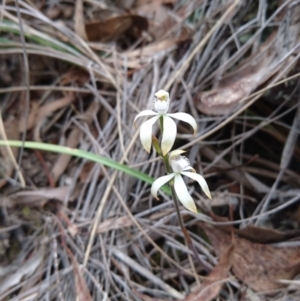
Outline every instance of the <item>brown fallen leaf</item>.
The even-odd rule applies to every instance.
[[[220,290],[227,278],[227,276],[231,267],[231,254],[233,249],[233,245],[230,245],[226,251],[221,255],[218,263],[208,276],[206,280],[201,284],[200,288],[190,294],[183,299],[180,300],[184,301],[208,301],[212,300],[218,296]],[[157,301],[161,301],[161,299],[151,298],[147,296],[142,300]]]
[[[178,25],[173,16],[174,12],[172,8],[162,4],[167,4],[162,1],[150,1],[144,3],[141,3],[135,7],[132,11],[132,13],[143,17],[147,18],[149,24],[147,32],[149,33],[149,40],[157,42],[159,41],[163,41],[166,37],[171,38],[186,36],[191,37],[193,33],[188,26],[183,23],[179,28]],[[188,6],[184,6],[180,9],[176,10],[176,17],[184,19],[191,13],[187,7]],[[174,33],[174,27],[177,27],[177,29]],[[171,4],[172,4],[170,0],[168,4]]]
[[[206,279],[197,290],[191,293],[187,296],[180,300],[185,301],[208,301],[212,300],[217,297],[223,285],[228,279],[228,274],[230,270],[232,265],[231,260],[231,255],[234,249],[234,244],[231,244],[230,238],[228,243],[229,247],[219,256],[219,261],[218,263],[211,272],[206,278]]]
[[[125,15],[123,16],[119,16],[113,17],[107,20],[94,21],[89,23],[85,23],[85,30],[89,41],[99,41],[103,42],[115,40],[119,39],[124,34],[128,33],[136,38],[140,37],[142,32],[147,30],[148,26],[148,22],[146,18],[136,15]]]
[[[290,50],[294,48],[293,56],[298,54],[300,50],[297,46],[300,41],[299,27],[300,23],[298,16],[300,12],[300,8],[295,5],[294,9],[290,7],[291,15],[289,18],[288,24],[284,30],[280,27],[276,32],[275,30],[266,41],[246,60],[241,63],[234,72],[226,75],[223,78],[213,90],[199,93],[195,96],[194,101],[197,108],[202,112],[206,114],[217,115],[223,115],[235,110],[241,105],[240,101],[277,73],[287,64],[288,60],[282,60]],[[284,24],[286,20],[283,14],[278,22]],[[284,41],[289,40],[288,48]]]
[[[208,301],[212,300],[217,297],[221,288],[226,280],[228,274],[231,267],[231,256],[234,246],[230,244],[230,239],[229,242],[229,246],[221,256],[218,263],[202,284],[199,290],[188,295],[186,298],[182,299],[182,301]]]
[[[270,245],[255,243],[235,235],[234,242],[234,248],[231,255],[232,270],[234,275],[255,291],[264,292],[284,287],[284,285],[278,282],[283,279],[286,280],[293,279],[300,271],[300,247],[295,247],[291,248],[285,247],[277,247]],[[231,242],[231,236],[223,231],[205,224],[201,224],[201,226],[205,231],[217,255],[223,254],[230,246]]]
[[[142,16],[148,19],[150,23],[149,30],[155,34],[155,29],[157,30],[158,27],[163,25],[167,18],[169,18],[169,13],[170,9],[168,7],[164,6],[160,3],[159,2],[151,1],[150,3],[146,3],[138,6],[134,9],[134,13],[140,16]],[[154,40],[156,40],[155,37]]]
[[[239,235],[239,236],[255,242],[266,244],[267,243],[273,243],[285,241],[300,236],[300,229],[290,230],[291,231],[282,232],[272,229],[263,228],[257,227],[253,225],[250,225],[245,228],[241,229],[234,229],[234,232]]]
[[[274,59],[276,52],[272,51],[276,38],[276,34],[274,34],[260,47],[262,48],[240,65],[238,69],[231,74],[226,75],[219,83],[217,87],[212,90],[200,93],[194,99],[196,106],[200,111],[206,114],[217,115],[222,115],[227,113],[234,109],[244,97],[248,95],[261,83],[269,78],[273,74],[272,65],[271,63]],[[252,63],[249,62],[256,62]]]
[[[241,229],[237,229],[230,226],[226,226],[222,225],[223,226],[215,226],[228,234],[232,231],[240,237],[247,239],[253,242],[265,244],[271,243],[282,242],[290,239],[295,238],[300,236],[300,229],[296,229],[283,232],[273,229],[259,227],[252,225],[246,227]],[[210,212],[210,215],[213,220],[217,222],[229,222],[229,219],[215,215],[213,212]]]

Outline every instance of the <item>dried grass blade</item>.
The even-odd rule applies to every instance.
[[[113,254],[114,255],[120,260],[122,261],[134,270],[143,276],[151,281],[156,285],[160,287],[170,294],[172,297],[177,298],[183,298],[183,295],[179,292],[173,288],[171,287],[156,276],[154,275],[148,270],[140,265],[135,261],[122,252],[114,248],[111,250]]]
[[[291,159],[298,137],[300,130],[300,104],[298,100],[298,108],[294,118],[292,126],[287,139],[284,146],[283,152],[281,157],[280,168],[282,169],[286,169]]]

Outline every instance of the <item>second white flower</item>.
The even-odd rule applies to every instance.
[[[200,175],[196,173],[194,169],[190,165],[189,160],[185,157],[180,155],[185,151],[180,150],[176,150],[169,154],[169,163],[172,169],[173,173],[161,177],[154,181],[151,188],[151,192],[154,197],[158,199],[157,193],[161,186],[167,183],[174,178],[174,188],[177,196],[180,202],[188,209],[193,212],[197,213],[196,205],[189,193],[182,177],[184,175],[198,182],[200,186],[206,195],[211,199],[211,195],[207,184],[204,178]]]

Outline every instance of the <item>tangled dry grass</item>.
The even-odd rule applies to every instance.
[[[152,198],[148,184],[113,169],[68,155],[34,150],[1,147],[0,248],[0,300],[186,300],[299,300],[300,247],[298,242],[300,185],[299,174],[299,152],[300,111],[299,107],[300,1],[246,1],[242,0],[148,1],[37,1],[5,0],[0,7],[0,51],[1,139],[39,141],[87,150],[125,164],[157,178],[165,173],[163,166],[154,152],[149,155],[143,150],[132,122],[138,112],[151,106],[154,93],[160,89],[169,89],[172,101],[170,111],[190,112],[198,122],[200,132],[191,139],[187,125],[180,123],[176,146],[188,150],[190,162],[206,178],[214,199],[209,203],[190,182],[191,191],[201,212],[195,215],[181,207],[181,212],[198,257],[186,246],[177,219],[172,200],[164,193],[159,202]],[[187,255],[192,255],[196,269],[192,269]]]

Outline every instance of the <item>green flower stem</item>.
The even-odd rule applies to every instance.
[[[181,214],[180,213],[179,203],[174,187],[174,179],[172,179],[169,183],[169,187],[170,187],[173,200],[178,218],[179,223],[182,231],[184,235],[186,244],[187,244],[189,247],[192,243],[191,239],[184,225]],[[168,157],[166,154],[163,158],[166,168],[168,174],[172,173],[169,163]]]
[[[176,211],[178,219],[182,232],[184,236],[186,245],[190,247],[191,247],[192,243],[192,241],[184,225],[181,214],[180,213],[179,203],[174,187],[174,179],[172,179],[169,183],[169,188],[170,186],[172,196]],[[163,160],[165,164],[166,168],[168,174],[172,173],[171,166],[170,168],[168,157],[166,154],[164,157],[163,155]],[[194,255],[197,257],[198,257],[196,254]],[[195,248],[191,248],[192,250]]]
[[[160,116],[159,120],[160,126],[160,130],[162,134],[163,132],[163,116]]]
[[[179,223],[180,226],[183,234],[184,235],[185,245],[191,249],[196,259],[200,264],[200,266],[204,266],[199,257],[193,244],[190,236],[187,230],[184,225],[182,217],[180,213],[179,202],[175,191],[174,184],[174,179],[170,180],[169,185],[171,192],[175,208]],[[172,173],[172,170],[170,166],[169,161],[168,154],[164,155],[166,156],[161,155],[161,156],[163,160],[168,174]],[[163,117],[161,116],[159,120],[160,122],[160,130],[162,134],[163,132]],[[191,260],[191,264],[196,274],[196,271],[192,261]]]
[[[169,181],[169,185],[174,204],[180,227],[184,236],[185,244],[188,248],[190,248],[194,254],[194,255],[200,266],[202,266],[206,272],[210,271],[208,267],[206,265],[199,257],[193,243],[191,238],[186,228],[185,228],[181,214],[180,215],[179,201],[176,194],[174,186],[174,179],[173,179]],[[168,153],[164,157],[160,151],[160,156],[163,160],[168,174],[172,173],[172,169],[169,163]],[[190,257],[190,255],[188,255],[190,262],[191,266],[195,273],[196,280],[197,284],[199,280],[196,276],[196,270],[193,262]],[[163,118],[162,115],[159,119],[160,127],[160,131],[162,135],[163,132]]]

